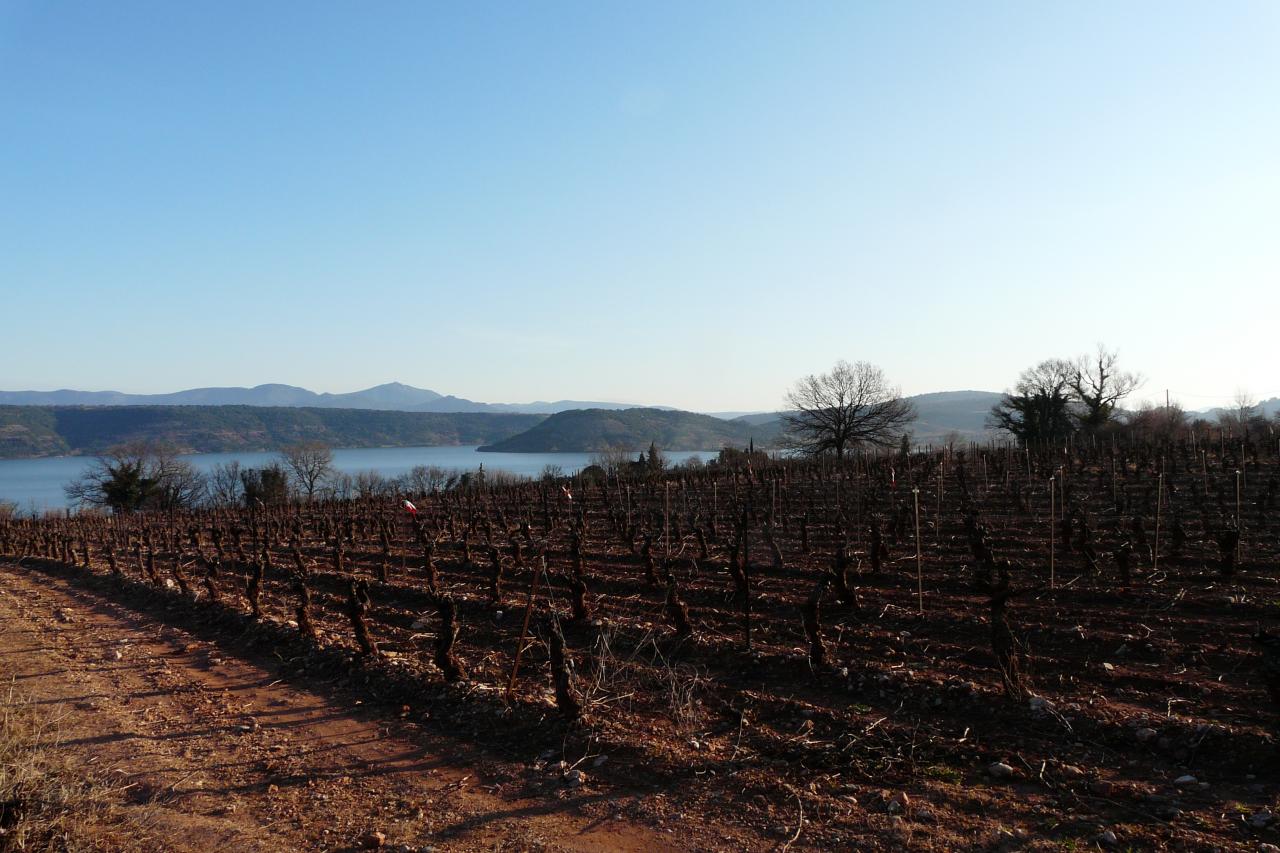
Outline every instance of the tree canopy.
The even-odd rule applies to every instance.
[[[1140,375],[1121,371],[1118,367],[1118,354],[1099,345],[1094,354],[1081,356],[1076,360],[1074,372],[1070,378],[1069,385],[1076,408],[1075,417],[1080,429],[1086,432],[1096,432],[1114,420],[1118,403],[1139,387],[1143,381]]]
[[[1071,384],[1075,369],[1070,362],[1059,359],[1050,359],[1023,371],[1014,390],[1008,393],[992,408],[989,421],[992,426],[1010,433],[1023,443],[1064,440],[1076,430],[1071,411]]]
[[[779,441],[783,446],[809,456],[833,453],[841,459],[847,450],[862,444],[891,447],[900,437],[903,428],[915,419],[916,413],[912,404],[902,398],[899,389],[890,386],[881,369],[866,362],[849,363],[841,359],[828,373],[808,376],[798,381],[785,398],[790,411],[783,415],[784,432]]]
[[[148,509],[169,510],[194,507],[204,499],[206,491],[206,478],[189,462],[180,458],[168,448],[160,445],[142,443],[116,446],[97,458],[85,473],[64,487],[67,498],[77,504],[110,509],[116,512],[131,512]]]
[[[1143,379],[1137,374],[1119,370],[1117,353],[1099,345],[1095,353],[1071,360],[1049,359],[1023,371],[1014,390],[1007,392],[989,413],[988,424],[1011,434],[1021,442],[1055,442],[1064,440],[1078,431],[1096,433],[1118,419],[1118,404],[1140,386]]]
[[[329,446],[320,441],[305,441],[286,446],[281,452],[281,460],[292,476],[300,493],[304,494],[308,501],[312,500],[321,484],[333,475],[333,453]]]

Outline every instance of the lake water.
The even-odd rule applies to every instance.
[[[567,474],[572,474],[589,464],[594,453],[516,453],[478,452],[475,446],[419,447],[338,449],[334,451],[334,467],[339,472],[352,474],[363,471],[375,471],[389,478],[402,475],[419,465],[434,466],[459,471],[474,471],[483,464],[487,471],[500,470],[520,475],[538,476],[547,465],[557,465]],[[13,501],[23,512],[67,506],[62,486],[81,475],[94,461],[94,456],[0,460],[0,501]],[[238,460],[242,467],[260,467],[280,458],[275,452],[245,452],[185,455],[199,470],[207,472],[218,464]],[[716,456],[716,451],[674,451],[663,453],[672,464],[697,456],[705,461]]]

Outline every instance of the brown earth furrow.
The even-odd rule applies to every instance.
[[[517,772],[487,754],[299,685],[283,682],[269,670],[177,628],[141,618],[119,604],[60,579],[30,574],[10,564],[0,564],[0,662],[16,690],[56,719],[63,749],[75,764],[120,784],[120,804],[136,834],[97,840],[108,848],[269,851],[351,849],[369,832],[383,832],[390,849],[490,850],[497,849],[609,850],[690,849],[703,843],[622,817],[637,805],[630,798],[549,785],[540,799],[503,796],[501,781]]]

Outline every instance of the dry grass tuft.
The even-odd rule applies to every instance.
[[[61,716],[34,705],[18,694],[12,682],[0,697],[0,853],[54,851],[94,851],[140,849],[141,834],[132,832],[118,810],[119,794],[102,780],[73,766],[61,748],[59,730]]]

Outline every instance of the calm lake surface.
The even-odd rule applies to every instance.
[[[458,471],[474,471],[483,464],[487,471],[499,470],[521,475],[538,476],[547,465],[558,465],[567,474],[573,474],[590,463],[592,453],[479,453],[474,445],[446,447],[419,447],[340,449],[334,450],[334,466],[339,472],[352,474],[362,471],[375,471],[387,477],[399,477],[419,465],[435,466]],[[0,460],[0,501],[13,501],[24,511],[66,507],[63,485],[82,474],[95,461],[93,456],[9,460]],[[276,452],[200,453],[186,456],[199,470],[208,472],[215,465],[236,460],[244,467],[259,467],[279,458]],[[670,463],[677,463],[696,456],[705,461],[715,457],[716,451],[673,451],[664,453]]]

